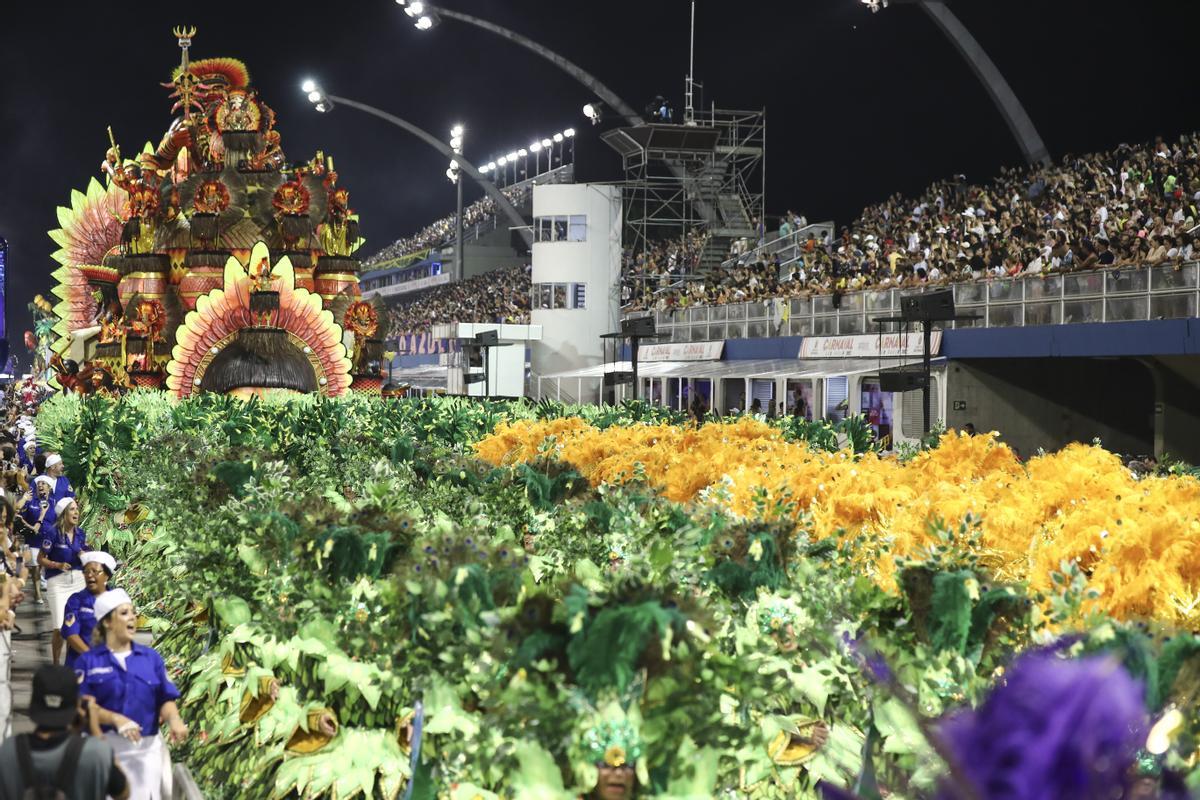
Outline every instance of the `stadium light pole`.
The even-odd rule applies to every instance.
[[[460,169],[472,178],[494,202],[499,213],[503,213],[520,235],[527,246],[532,246],[532,232],[513,204],[470,162],[454,153],[452,149],[432,134],[410,122],[373,106],[358,101],[324,92],[315,82],[310,79],[303,82],[302,88],[317,111],[327,113],[333,110],[336,105],[343,105],[379,118],[417,137],[447,158],[458,161]]]
[[[1005,79],[979,43],[947,6],[946,0],[889,0],[894,3],[916,3],[952,43],[961,56],[966,60],[977,78],[984,86],[989,96],[997,107],[1018,144],[1027,163],[1047,165],[1051,162],[1049,153],[1032,120]],[[874,13],[890,5],[888,0],[859,0]]]
[[[461,281],[464,276],[463,230],[463,194],[459,163],[463,150],[464,127],[460,124],[456,124],[450,131],[450,146],[457,157],[451,160],[447,173],[449,180],[456,185],[455,258],[455,281]]]
[[[414,21],[414,26],[419,30],[426,31],[431,29],[443,18],[452,19],[480,28],[525,48],[552,63],[591,91],[611,108],[616,110],[632,126],[644,125],[644,120],[611,89],[593,75],[559,54],[531,39],[510,29],[475,16],[420,0],[396,0]]]

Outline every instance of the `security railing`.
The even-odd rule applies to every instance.
[[[784,236],[767,240],[742,254],[732,255],[721,263],[722,269],[728,270],[733,269],[740,265],[754,263],[760,256],[766,260],[778,253],[790,263],[801,251],[810,233],[814,234],[818,244],[833,236],[834,224],[831,220],[822,222],[810,223]]]
[[[1101,322],[1195,318],[1200,310],[1200,262],[1137,268],[1126,267],[1080,272],[989,279],[953,284],[957,313],[980,315],[976,320],[946,323],[946,327],[1011,327]],[[864,334],[879,331],[875,318],[900,315],[900,296],[918,292],[919,288],[853,291],[840,295],[818,295],[719,305],[702,305],[626,315],[632,317],[655,314],[657,330],[674,342],[704,341],[793,335],[808,336]]]

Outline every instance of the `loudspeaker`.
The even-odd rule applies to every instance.
[[[625,336],[650,337],[656,335],[656,328],[654,316],[647,316],[621,320],[621,333]]]
[[[954,320],[955,312],[953,292],[950,288],[939,290],[902,296],[900,300],[901,318],[905,321],[919,322],[926,321],[945,321]]]
[[[483,382],[487,376],[482,373],[469,373],[463,375],[463,382],[466,384],[471,384]]]
[[[633,380],[633,373],[630,371],[613,371],[603,373],[603,386],[611,386],[625,384],[632,384]]]
[[[482,347],[488,347],[497,346],[499,342],[498,337],[498,332],[493,330],[478,333],[475,337],[477,344]]]
[[[925,373],[911,370],[897,370],[880,373],[880,390],[888,392],[904,392],[922,389],[925,385]]]

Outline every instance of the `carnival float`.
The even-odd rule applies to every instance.
[[[339,184],[332,157],[318,151],[309,161],[288,161],[273,111],[252,86],[246,65],[232,58],[190,59],[193,29],[176,28],[182,58],[167,84],[173,117],[157,146],[147,143],[135,159],[125,157],[110,125],[109,146],[100,165],[103,181],[93,178],[84,191],[73,191],[70,206],[58,208],[59,228],[49,233],[58,246],[51,365],[63,390],[86,393],[136,387],[165,388],[178,398],[207,391],[233,394],[381,392],[385,314],[360,298],[356,252],[363,243],[347,189]]]

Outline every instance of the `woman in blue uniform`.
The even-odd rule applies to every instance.
[[[110,554],[100,551],[86,551],[80,557],[85,588],[70,596],[65,606],[63,623],[60,633],[67,646],[65,665],[72,668],[80,655],[90,650],[96,622],[94,611],[95,598],[109,590],[109,583],[116,568],[116,561]]]
[[[96,645],[77,659],[75,668],[81,682],[80,694],[93,697],[105,735],[130,783],[130,800],[160,800],[164,757],[159,725],[166,725],[172,742],[186,740],[188,730],[181,717],[176,702],[181,695],[167,676],[163,659],[154,649],[134,642],[137,614],[127,593],[122,589],[109,590],[95,599],[94,610],[97,626],[94,636]]]
[[[57,518],[55,527],[41,527],[42,538],[38,564],[43,568],[47,581],[46,595],[53,623],[52,650],[53,664],[59,664],[63,643],[61,633],[67,600],[75,593],[84,589],[81,555],[86,548],[86,533],[78,526],[79,510],[74,498],[67,497],[59,500],[55,508]]]

